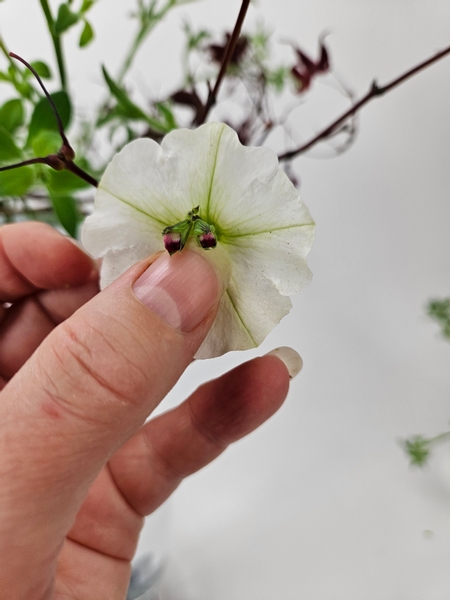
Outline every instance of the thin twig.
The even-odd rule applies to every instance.
[[[9,55],[23,64],[31,71],[42,89],[51,107],[57,122],[58,129],[62,142],[62,146],[56,154],[49,155],[45,157],[39,157],[23,161],[15,164],[2,167],[0,171],[4,171],[24,166],[36,164],[45,164],[58,171],[65,169],[71,172],[93,186],[98,187],[98,181],[73,162],[75,157],[75,153],[68,139],[65,134],[64,127],[58,111],[51,97],[41,79],[34,68],[25,60],[11,51]]]
[[[34,158],[10,165],[0,167],[0,172],[6,171],[25,166],[37,164],[48,164],[47,158],[45,157],[37,157],[39,158]]]
[[[19,61],[27,67],[33,74],[44,93],[51,107],[56,119],[60,136],[64,144],[70,147],[69,142],[65,134],[63,124],[57,109],[51,97],[43,83],[40,77],[36,71],[28,62],[18,55],[10,51],[9,55],[13,58]]]
[[[97,180],[82,169],[72,161],[65,161],[65,168],[91,185],[97,188],[99,184]]]
[[[195,124],[198,126],[204,123],[211,109],[216,103],[219,90],[227,71],[230,62],[239,39],[248,8],[250,4],[250,0],[242,0],[241,8],[232,34],[229,41],[221,66],[217,79],[213,88],[209,90],[208,98],[202,110],[198,114],[195,120]]]
[[[414,67],[384,86],[379,87],[375,80],[369,91],[357,102],[349,109],[309,141],[295,149],[284,153],[278,156],[279,161],[289,160],[307,151],[317,143],[333,134],[339,126],[349,118],[355,114],[366,104],[372,99],[388,92],[419,72],[430,66],[450,53],[450,46]]]
[[[58,171],[62,170],[66,170],[71,172],[91,185],[98,188],[98,181],[82,169],[71,160],[66,160],[63,155],[56,154],[43,157],[38,157],[30,159],[10,165],[0,167],[0,172],[6,171],[26,166],[38,164],[44,164]]]

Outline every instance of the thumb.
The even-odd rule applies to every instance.
[[[43,561],[57,551],[62,538],[69,529],[80,505],[97,474],[114,451],[139,428],[149,414],[173,386],[192,359],[213,321],[220,297],[227,283],[202,252],[186,250],[170,258],[167,253],[134,266],[53,331],[21,370],[3,390],[0,411],[0,554],[5,557],[18,539],[22,540],[21,559],[24,564],[28,554],[34,563],[38,555]]]

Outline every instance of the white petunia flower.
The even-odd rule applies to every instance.
[[[194,130],[177,130],[168,134],[160,145],[149,139],[139,139],[124,147],[108,166],[100,182],[95,201],[95,212],[87,218],[82,234],[83,245],[96,257],[103,257],[101,287],[106,286],[137,261],[164,249],[163,231],[183,221],[191,228],[191,235],[198,237],[189,223],[197,218],[208,227],[204,245],[212,247],[211,236],[217,239],[217,247],[199,251],[210,253],[224,251],[231,261],[231,280],[221,300],[218,314],[212,328],[197,354],[197,358],[210,358],[232,350],[242,350],[258,346],[272,329],[293,308],[288,295],[299,293],[309,282],[312,277],[306,261],[314,236],[314,224],[296,189],[279,167],[275,154],[270,149],[243,147],[233,129],[223,124],[211,123]],[[171,242],[176,244],[180,236],[175,232],[170,241],[164,236],[168,250]],[[191,236],[189,243],[196,243]]]

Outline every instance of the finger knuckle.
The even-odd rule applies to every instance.
[[[88,399],[90,404],[97,402],[106,406],[114,404],[126,405],[138,402],[143,392],[145,380],[145,373],[133,359],[130,353],[124,352],[122,346],[91,324],[84,323],[82,327],[78,327],[67,320],[55,330],[54,351],[54,357],[58,363],[57,369],[62,373],[71,392],[65,396],[70,399],[80,394]]]

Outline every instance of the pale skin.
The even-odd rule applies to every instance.
[[[220,295],[212,270],[206,272],[206,315],[188,334],[170,326],[134,296],[133,284],[154,260],[154,256],[133,267],[107,289],[98,294],[98,275],[95,264],[80,248],[45,224],[23,223],[0,227],[0,497],[0,598],[7,600],[124,600],[130,576],[130,566],[144,518],[169,497],[183,479],[215,459],[227,446],[251,432],[273,414],[282,404],[289,388],[289,374],[283,362],[275,356],[259,357],[200,387],[183,404],[145,424],[146,419],[188,367],[214,319]]]

